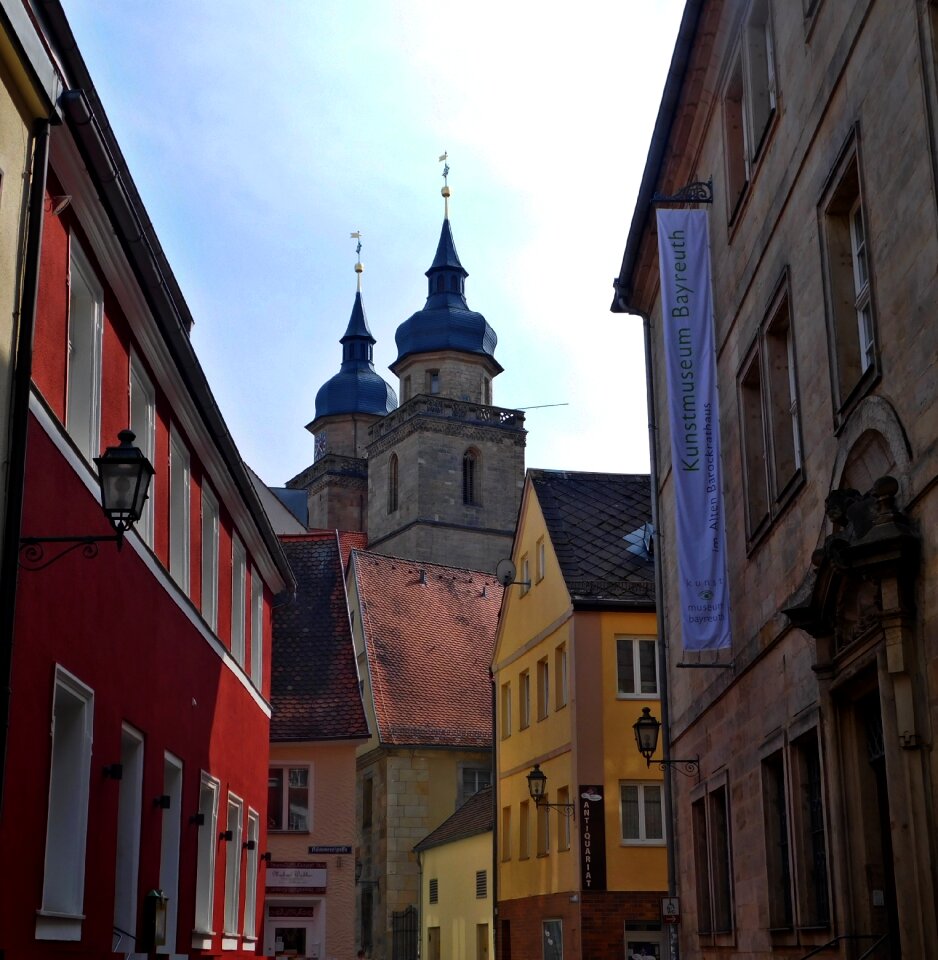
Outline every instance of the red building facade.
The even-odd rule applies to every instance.
[[[0,956],[93,958],[154,950],[174,956],[245,955],[260,953],[270,713],[270,626],[273,597],[292,587],[292,574],[214,401],[189,340],[190,316],[143,207],[57,1],[33,25],[61,75],[60,124],[51,128],[24,458],[11,466],[24,471],[19,537],[107,535],[111,531],[99,505],[94,459],[129,425],[155,470],[146,512],[122,546],[102,542],[90,559],[81,547],[56,558],[60,545],[47,543],[39,561],[20,554],[11,649],[10,700],[0,832],[0,851],[11,868],[0,881]],[[152,942],[149,911],[157,900],[165,935]]]

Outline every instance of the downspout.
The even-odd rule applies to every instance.
[[[490,669],[490,690],[492,721],[492,873],[492,932],[493,960],[497,960],[499,956],[498,949],[499,944],[498,925],[498,867],[499,863],[498,854],[499,836],[498,801],[497,706],[496,690],[494,673]]]
[[[648,418],[652,521],[654,533],[654,559],[655,605],[658,636],[658,673],[660,680],[660,704],[663,760],[669,760],[671,752],[668,659],[667,629],[664,597],[663,566],[659,517],[657,438],[654,373],[652,361],[651,324],[649,315],[632,307],[621,293],[616,300],[622,311],[642,318],[646,374],[646,401],[648,409]],[[663,771],[664,812],[667,835],[666,841],[668,897],[677,896],[676,833],[674,829],[673,768],[665,764]],[[679,945],[676,925],[668,924],[667,928],[669,960],[679,960]]]
[[[12,664],[19,553],[24,485],[33,349],[50,132],[50,119],[35,120],[33,127],[34,142],[29,196],[26,211],[27,220],[21,278],[22,282],[15,336],[10,412],[10,428],[7,467],[7,491],[0,572],[0,816],[2,811],[12,689]]]

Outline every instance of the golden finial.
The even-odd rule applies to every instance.
[[[445,215],[445,219],[449,220],[449,209],[448,202],[451,194],[448,185],[448,174],[450,170],[447,162],[448,158],[448,152],[444,151],[444,154],[439,156],[439,161],[444,164],[442,176],[444,180],[444,186],[440,192],[444,199]]]
[[[358,292],[361,292],[361,275],[364,269],[360,259],[360,253],[362,248],[360,231],[357,231],[350,233],[350,238],[358,240],[356,247],[357,261],[355,264],[354,269],[357,275],[357,288]]]

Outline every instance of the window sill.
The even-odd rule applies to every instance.
[[[85,914],[69,914],[50,911],[38,910],[35,931],[35,940],[72,941],[80,941],[82,933],[82,923],[85,918]]]
[[[234,951],[240,949],[240,939],[237,934],[229,935],[225,934],[222,938],[221,943],[221,949],[224,951]]]
[[[666,846],[666,842],[664,839],[644,840],[620,840],[620,847],[632,848],[633,847],[642,847],[661,848]]]
[[[195,929],[193,931],[191,941],[192,949],[203,950],[210,950],[212,946],[212,942],[215,935],[214,931],[210,931]]]
[[[653,693],[617,693],[616,700],[628,701],[643,700],[656,701],[660,701],[660,692],[657,691]]]

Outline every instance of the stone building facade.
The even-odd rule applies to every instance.
[[[655,431],[653,443],[671,715],[671,751],[680,757],[700,755],[701,782],[674,782],[676,879],[682,903],[681,956],[801,957],[825,943],[840,957],[936,958],[936,770],[932,759],[938,671],[936,567],[938,394],[935,385],[938,230],[938,4],[860,0],[852,3],[688,0],[624,256],[613,309],[645,318]],[[733,649],[710,655],[683,651],[674,552],[676,524],[663,358],[663,332],[652,196],[713,177],[709,224]],[[676,669],[690,661],[707,669]]]

